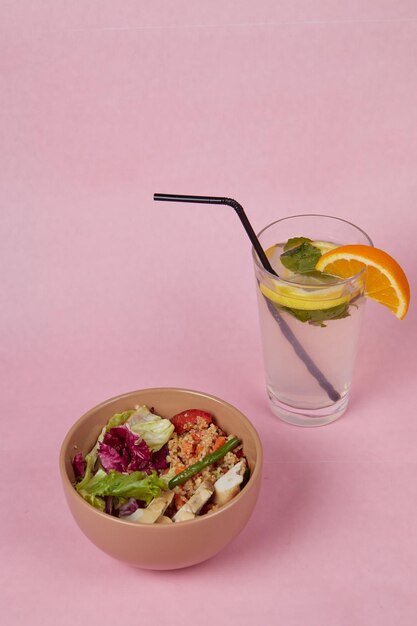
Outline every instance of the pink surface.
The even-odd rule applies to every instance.
[[[256,229],[283,215],[320,211],[354,221],[405,267],[413,289],[416,281],[417,11],[415,2],[277,2],[174,3],[26,1],[3,2],[0,10],[1,122],[0,191],[2,304],[0,308],[4,432],[1,441],[2,498],[0,572],[3,623],[9,625],[134,623],[183,624],[185,612],[201,625],[251,624],[414,626],[417,614],[416,461],[415,375],[417,362],[415,308],[402,323],[372,302],[368,307],[350,408],[341,420],[323,429],[303,430],[284,425],[269,414],[264,389],[250,248],[234,213],[224,208],[153,203],[152,192],[230,195],[244,203]],[[133,570],[97,551],[74,525],[64,502],[56,464],[63,435],[82,412],[106,398],[136,388],[173,385],[198,389],[226,398],[253,419],[266,447],[263,489],[257,511],[242,535],[216,558],[188,570],[164,573]]]

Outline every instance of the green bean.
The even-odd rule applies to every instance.
[[[206,467],[220,460],[230,451],[240,444],[241,442],[237,437],[233,437],[228,440],[221,447],[205,456],[204,458],[179,473],[169,481],[168,485],[169,489],[173,489],[175,487],[184,483],[196,474],[202,471]]]

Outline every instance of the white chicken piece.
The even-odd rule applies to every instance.
[[[153,524],[161,517],[171,502],[174,496],[174,491],[168,491],[156,498],[144,509],[139,508],[130,515],[123,518],[126,521],[148,524]]]
[[[171,524],[173,523],[171,518],[167,516],[163,515],[161,515],[156,521],[157,524]]]
[[[243,480],[243,476],[246,468],[245,461],[241,460],[231,468],[214,483],[214,504],[221,506],[230,501],[240,490],[240,486]]]
[[[193,519],[200,511],[204,505],[211,497],[214,491],[214,484],[207,480],[202,482],[193,495],[177,512],[172,518],[174,522],[179,522]]]

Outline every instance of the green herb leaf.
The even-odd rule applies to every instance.
[[[293,237],[295,238],[290,238],[284,246],[284,251],[286,251],[299,246],[303,243],[310,243],[312,240],[308,238],[304,237]]]
[[[303,323],[307,323],[318,326],[325,327],[324,321],[342,319],[349,316],[349,303],[347,302],[331,308],[320,310],[308,310],[294,309],[286,307],[280,307]]]
[[[282,263],[286,268],[295,273],[304,273],[313,271],[317,262],[322,255],[320,250],[307,241],[303,241],[300,245],[286,250],[280,257]]]

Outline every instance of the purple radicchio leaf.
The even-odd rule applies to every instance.
[[[74,457],[72,463],[74,473],[76,480],[81,480],[84,476],[86,468],[86,462],[82,453],[77,453]]]
[[[151,460],[151,454],[152,454],[150,449],[144,440],[138,439],[136,444],[131,448],[131,461],[128,467],[128,471],[138,471],[136,470],[148,471],[150,470]]]
[[[166,458],[168,454],[168,447],[166,443],[161,449],[153,453],[151,458],[152,466],[157,470],[167,469],[168,465]]]
[[[150,468],[151,451],[145,442],[142,440],[126,426],[119,426],[111,429],[106,433],[100,445],[98,454],[102,465],[106,471],[115,470],[121,472],[146,471]]]
[[[137,499],[131,498],[128,501],[119,508],[119,515],[120,517],[124,517],[129,515],[136,511],[139,507]]]

